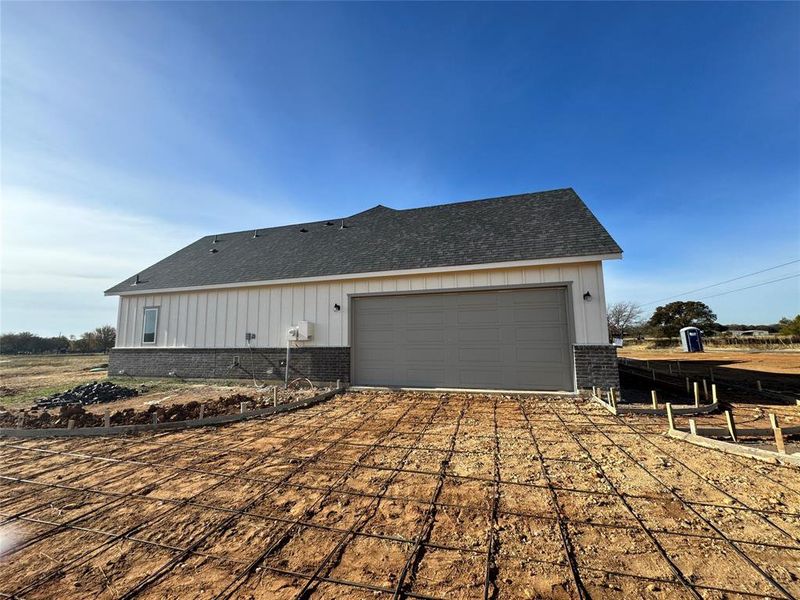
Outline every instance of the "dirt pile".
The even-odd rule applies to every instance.
[[[122,398],[127,398],[139,395],[137,390],[114,384],[110,382],[94,382],[87,384],[79,385],[69,390],[36,400],[37,407],[46,409],[73,404],[89,404],[110,402]]]
[[[145,424],[153,423],[153,414],[157,415],[158,422],[175,422],[200,418],[200,408],[203,404],[203,417],[240,413],[242,403],[247,403],[246,411],[272,406],[271,396],[256,396],[237,393],[205,402],[193,401],[165,406],[154,404],[143,410],[128,408],[110,413],[110,426]],[[66,428],[70,420],[74,420],[74,428],[104,426],[104,415],[86,411],[82,403],[74,403],[52,407],[59,409],[57,414],[53,414],[47,410],[40,412],[40,406],[14,413],[10,412],[0,412],[0,427],[13,428]],[[293,394],[283,398],[281,402],[290,402],[314,394]]]

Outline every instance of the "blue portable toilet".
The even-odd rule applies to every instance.
[[[703,352],[702,331],[696,327],[685,327],[680,330],[680,336],[682,348],[684,352]]]

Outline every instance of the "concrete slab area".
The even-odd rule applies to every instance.
[[[655,598],[744,597],[789,598],[800,596],[800,470],[754,461],[664,437],[664,418],[644,416],[618,418],[590,401],[569,397],[367,390],[352,391],[315,406],[254,421],[192,431],[146,433],[134,437],[7,440],[0,442],[0,594],[26,598],[287,598],[398,597],[421,598]]]

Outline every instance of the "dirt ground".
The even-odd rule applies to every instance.
[[[800,351],[766,351],[719,349],[708,349],[702,353],[686,353],[674,350],[645,349],[642,345],[620,348],[617,354],[621,357],[627,357],[643,360],[666,361],[682,361],[711,364],[719,364],[720,368],[771,373],[800,375]]]
[[[255,401],[262,397],[272,398],[272,387],[256,386],[251,381],[237,380],[186,380],[120,377],[108,378],[106,370],[92,372],[88,369],[107,362],[107,354],[84,355],[0,356],[0,385],[5,391],[0,396],[0,409],[5,408],[14,414],[21,410],[29,411],[37,398],[60,392],[83,383],[110,380],[117,384],[136,389],[141,393],[137,396],[118,400],[113,402],[85,405],[84,410],[102,415],[107,407],[111,412],[128,410],[145,411],[151,406],[166,407],[193,402],[203,402],[220,398],[241,395],[250,397]],[[294,389],[284,391],[279,385],[277,402],[284,403],[319,393],[320,389],[311,389],[307,383],[299,382]]]
[[[756,462],[665,438],[661,419],[643,417],[619,419],[589,401],[564,397],[501,397],[489,395],[351,392],[311,408],[219,428],[103,439],[3,440],[0,444],[0,593],[22,598],[372,598],[380,596],[419,598],[790,598],[800,596],[800,470]]]

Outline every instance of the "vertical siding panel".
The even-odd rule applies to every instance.
[[[393,278],[383,278],[382,281],[382,287],[381,291],[386,292],[393,292],[397,290],[397,279]]]
[[[119,295],[118,300],[118,307],[117,319],[115,329],[116,333],[115,338],[115,347],[116,347],[122,334],[121,333],[123,326],[123,297]]]
[[[447,289],[456,287],[456,278],[455,274],[451,273],[446,273],[441,275],[440,281],[440,285],[442,289]]]
[[[256,339],[250,344],[255,347],[257,347],[259,341],[258,328],[260,317],[260,290],[257,288],[250,288],[246,290],[247,298],[247,317],[245,331],[256,335]],[[242,342],[246,344],[246,340],[242,337]]]
[[[269,347],[269,288],[259,288],[257,294],[257,301],[258,307],[257,312],[256,347]]]
[[[342,305],[340,324],[339,340],[337,345],[342,346],[350,346],[349,335],[350,311],[350,299],[349,294],[356,293],[356,284],[353,280],[343,283],[341,287],[342,300],[341,307]]]
[[[456,274],[456,286],[460,288],[464,288],[471,287],[472,281],[471,274],[467,272],[460,272]]]
[[[342,346],[342,322],[349,309],[348,305],[343,296],[343,287],[341,282],[329,283],[328,288],[329,295],[328,299],[329,311],[328,345],[333,346]],[[339,304],[341,308],[338,312],[334,312],[332,308],[333,304]]]
[[[282,287],[271,287],[269,290],[269,301],[270,305],[269,322],[269,347],[281,347],[282,343],[280,336],[282,329],[281,325],[282,295]]]
[[[371,293],[383,291],[382,284],[382,279],[372,279],[367,282],[367,291]]]
[[[411,282],[410,277],[407,276],[396,279],[396,291],[407,291],[411,289]]]
[[[328,346],[330,337],[330,323],[333,312],[332,302],[330,300],[330,285],[326,283],[322,283],[316,287],[316,307],[315,318],[317,322],[315,325],[315,339],[312,345],[319,346]]]
[[[317,309],[316,305],[317,301],[316,288],[317,288],[316,284],[308,284],[303,287],[304,302],[303,319],[314,323],[315,331],[316,333],[316,315]]]
[[[187,347],[197,347],[196,338],[197,306],[198,294],[196,293],[190,293],[187,297],[187,307],[186,314],[184,335],[180,345]]]
[[[135,296],[131,298],[132,306],[131,304],[132,316],[131,322],[132,324],[132,333],[130,347],[139,347],[141,340],[140,330],[141,325],[140,306],[142,302],[142,296]]]
[[[583,290],[582,292],[583,285],[580,270],[571,265],[563,268],[559,269],[559,276],[561,281],[572,281],[572,303],[574,312],[573,317],[576,343],[583,343],[586,339],[587,330],[586,326],[585,303],[582,298]]]
[[[507,285],[516,285],[524,283],[523,272],[521,269],[509,269],[506,274]]]
[[[501,286],[506,284],[506,272],[502,270],[493,270],[488,273],[488,277],[489,279],[488,284],[492,286]]]
[[[591,267],[589,266],[584,267],[588,270],[591,268],[595,278],[598,291],[597,304],[596,312],[592,313],[592,317],[596,320],[597,329],[599,332],[599,338],[591,341],[598,343],[607,343],[609,339],[605,290],[604,286],[603,263],[599,261]]]
[[[195,323],[195,340],[197,347],[207,347],[208,332],[207,331],[209,323],[207,310],[208,306],[208,292],[199,292],[197,300],[197,317]]]
[[[189,307],[189,294],[180,294],[178,297],[178,319],[175,345],[178,347],[186,347],[187,325],[189,321],[188,315]]]
[[[233,298],[235,298],[236,306],[236,315],[233,333],[230,337],[229,342],[229,347],[241,347],[245,346],[245,334],[247,330],[249,307],[249,299],[248,290],[241,289],[234,292]]]
[[[214,292],[215,300],[215,340],[214,338],[215,347],[225,347],[227,315],[227,301],[228,299],[227,292]]]
[[[434,290],[441,289],[441,277],[436,274],[433,275],[425,276],[424,281],[424,289]]]
[[[287,329],[291,326],[293,315],[293,297],[294,291],[291,286],[281,286],[280,290],[281,292],[281,306],[279,326],[279,339],[278,346],[285,346]]]
[[[479,271],[473,273],[472,280],[472,287],[485,287],[489,285],[489,277],[487,271]]]
[[[179,307],[178,296],[174,294],[170,294],[165,297],[168,307],[165,330],[166,338],[163,345],[170,347],[174,347],[177,334],[177,325],[179,313]]]

